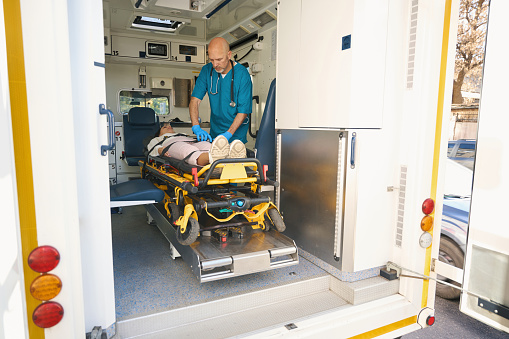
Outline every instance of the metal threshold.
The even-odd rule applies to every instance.
[[[355,306],[340,297],[334,285],[335,277],[326,276],[244,294],[210,302],[117,322],[117,330],[120,338],[224,338],[281,336],[294,334],[299,336],[298,331],[305,336],[315,336],[322,331],[330,332],[332,327],[335,339],[356,335],[355,331],[366,326],[351,326],[353,322],[360,323],[372,321],[374,330],[379,323],[396,322],[416,315],[419,310],[414,310],[411,304],[400,295],[394,295]]]

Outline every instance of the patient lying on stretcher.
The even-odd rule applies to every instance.
[[[214,139],[212,143],[205,141],[198,141],[194,138],[184,135],[176,133],[169,122],[164,122],[159,130],[148,144],[147,147],[150,156],[160,156],[164,152],[164,156],[171,157],[179,160],[183,160],[192,165],[204,166],[214,162],[216,160],[227,158],[246,158],[246,149],[244,143],[239,140],[234,140],[230,145],[224,136],[219,136]]]

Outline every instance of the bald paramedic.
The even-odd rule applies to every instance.
[[[194,88],[189,106],[192,129],[198,140],[207,140],[211,141],[221,134],[229,141],[240,140],[245,144],[247,140],[247,134],[249,121],[248,116],[252,111],[252,84],[250,76],[245,67],[231,60],[231,52],[227,41],[222,38],[215,38],[210,41],[208,48],[209,63],[202,67]],[[210,135],[199,126],[199,106],[205,94],[208,94],[211,112],[210,119]]]

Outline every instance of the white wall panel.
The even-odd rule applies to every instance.
[[[285,79],[285,85],[278,87],[278,128],[381,128],[383,112],[388,10],[388,1],[318,1],[302,0],[300,6],[294,2],[281,1],[278,22],[278,78]],[[350,47],[343,46],[343,39],[350,39]]]

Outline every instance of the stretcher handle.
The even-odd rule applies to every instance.
[[[106,109],[104,104],[100,104],[99,107],[99,113],[102,115],[107,114],[108,116],[108,134],[109,144],[107,145],[101,145],[101,155],[106,157],[108,149],[109,150],[113,150],[115,147],[115,142],[114,129],[115,121],[114,116],[112,111],[108,109]]]
[[[224,158],[226,159],[222,159],[214,161],[211,165],[204,179],[200,185],[200,187],[203,187],[207,186],[209,180],[215,168],[218,164],[233,163],[243,163],[254,162],[257,164],[257,168],[260,169],[262,168],[261,164],[258,159],[254,158]]]
[[[279,185],[280,184],[276,181],[271,180],[267,177],[268,165],[263,165],[263,177],[261,178],[262,184],[267,185],[271,185],[275,187],[278,187]]]
[[[263,184],[267,185],[271,185],[272,186],[277,187],[279,186],[279,182],[272,180],[268,178],[267,178]]]
[[[215,208],[226,208],[230,207],[231,203],[231,200],[235,200],[235,198],[226,200],[214,202],[208,202],[200,201],[200,204],[203,205],[202,208],[205,208],[205,204],[208,209]],[[270,198],[268,197],[251,198],[245,197],[241,197],[243,198],[241,199],[246,201],[246,208],[249,208],[251,206],[255,206],[262,203],[266,203],[270,202]]]
[[[192,193],[196,193],[198,192],[198,188],[193,185],[192,183],[188,182],[177,183],[179,181],[171,180],[174,184],[178,183],[177,185],[186,191]]]

